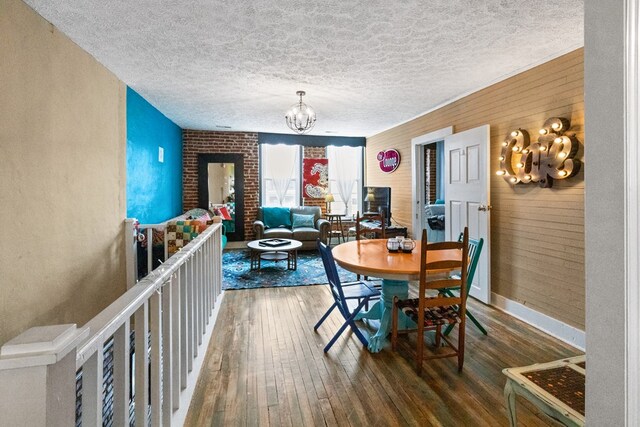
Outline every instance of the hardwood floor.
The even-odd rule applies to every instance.
[[[411,360],[404,354],[391,352],[390,343],[380,354],[369,354],[351,333],[345,333],[325,356],[322,350],[342,322],[336,310],[314,334],[313,326],[332,302],[327,286],[303,286],[301,287],[227,291],[186,421],[186,426],[320,426],[324,425],[381,426],[411,425],[430,426],[493,426],[508,425],[502,391],[506,379],[501,372],[504,367],[521,366],[581,354],[575,349],[497,310],[473,301],[468,306],[490,333],[484,337],[471,323],[467,324],[466,356],[463,372],[458,374],[454,358],[425,362],[422,377],[417,377]],[[519,424],[523,426],[549,425],[549,419],[534,407],[518,399]]]

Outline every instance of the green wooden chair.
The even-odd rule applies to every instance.
[[[469,292],[476,270],[483,245],[484,242],[482,238],[476,239],[468,238],[469,246],[469,255],[470,259],[467,276],[467,294]],[[473,323],[484,335],[489,335],[485,329],[467,308],[466,315]],[[442,289],[443,293],[448,296],[455,296],[452,292],[455,288]],[[455,325],[451,323],[445,330],[444,335],[448,335]],[[460,242],[463,238],[463,234],[461,233],[458,240]]]

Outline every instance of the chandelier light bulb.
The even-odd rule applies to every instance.
[[[562,143],[563,141],[561,137],[559,137],[555,139],[554,142],[557,143]]]
[[[502,176],[506,174],[507,173],[503,170],[500,170],[496,172],[496,175]]]
[[[524,154],[528,154],[529,152],[529,150],[527,149],[525,149],[521,152]]]
[[[506,158],[504,156],[500,156],[498,159],[501,161],[502,161]]]
[[[541,147],[540,145],[540,151],[546,151],[546,146],[542,145]]]
[[[511,136],[513,137],[517,137],[519,135],[519,131],[517,130],[515,130],[511,132]]]
[[[524,165],[521,161],[519,164],[518,162],[516,166],[519,168],[522,168]]]
[[[540,129],[539,132],[539,134],[544,135],[546,135],[548,133],[546,129]]]
[[[301,101],[305,93],[304,91],[295,92],[300,98],[298,103],[293,105],[285,115],[286,124],[290,129],[299,134],[303,134],[309,131],[314,127],[316,120],[316,114],[314,110]]]
[[[508,144],[505,140],[503,143],[502,141],[502,146],[505,146],[505,148]]]
[[[567,174],[567,172],[565,170],[561,170],[560,172],[559,170],[559,174],[561,177],[565,177]]]
[[[513,177],[511,179],[510,177],[510,181],[513,183],[516,183],[517,182],[517,178]]]
[[[564,158],[568,155],[564,152],[560,152],[562,153],[559,153],[559,157],[562,158]]]
[[[561,129],[562,125],[562,124],[558,122],[554,122],[551,126],[554,130],[558,130]]]

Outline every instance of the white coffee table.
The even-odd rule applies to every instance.
[[[261,268],[261,259],[267,260],[276,261],[287,259],[287,268],[290,270],[297,270],[297,251],[303,244],[299,241],[291,239],[278,238],[278,240],[286,241],[288,243],[274,247],[265,245],[261,242],[269,241],[274,239],[263,239],[251,241],[247,245],[250,250],[251,263],[249,268],[252,270],[256,270]]]

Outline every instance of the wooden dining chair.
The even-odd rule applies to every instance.
[[[483,238],[475,239],[469,238],[469,263],[467,277],[467,295],[471,288],[483,246],[484,240]],[[469,319],[484,335],[488,335],[486,330],[467,308],[466,315]],[[447,335],[452,331],[455,325],[451,324],[445,330],[444,334]],[[442,291],[449,296],[453,296],[454,289],[446,289]],[[463,233],[460,233],[458,241],[463,241]],[[459,277],[459,274],[453,275],[453,277]]]
[[[359,210],[356,215],[355,236],[356,240],[360,240],[368,235],[374,234],[378,238],[386,238],[386,226],[384,213],[365,213],[361,216]],[[361,225],[365,223],[368,225]]]
[[[371,213],[365,213],[361,216],[359,210],[356,215],[355,236],[356,240],[361,240],[369,235],[374,234],[376,238],[386,238],[386,226],[384,213],[379,213],[375,214]],[[356,279],[360,281],[360,274],[356,274]],[[364,280],[368,280],[368,276],[364,276]],[[367,225],[365,226],[361,225],[364,221]]]
[[[355,317],[368,303],[371,298],[380,297],[380,291],[372,288],[363,282],[353,282],[342,284],[339,277],[334,259],[330,248],[318,239],[317,244],[327,276],[329,286],[334,302],[313,328],[315,332],[336,307],[345,320],[334,336],[324,348],[324,353],[328,352],[331,347],[348,326],[366,348],[368,345],[368,341],[364,336],[355,323]]]
[[[462,242],[441,242],[428,244],[426,230],[423,230],[421,244],[421,254],[418,298],[401,300],[394,296],[392,307],[392,350],[397,351],[399,334],[406,334],[412,332],[417,332],[415,357],[417,374],[421,375],[423,360],[450,357],[457,357],[458,363],[458,371],[461,371],[464,363],[466,306],[467,294],[468,250],[468,229],[464,228]],[[452,260],[436,261],[428,262],[428,254],[435,251],[448,250],[459,250],[460,256]],[[435,330],[435,347],[432,354],[424,357],[424,331]],[[398,318],[400,310],[418,325],[416,329],[398,331]],[[456,346],[442,332],[442,327],[450,324],[458,324],[458,341]],[[457,278],[449,276],[435,275],[429,277],[429,272],[440,271],[445,270],[459,270],[462,274]],[[450,296],[445,294],[440,290],[460,288],[459,295]],[[438,294],[434,297],[427,294],[427,290],[437,290]],[[448,348],[441,348],[442,340],[447,344]]]

